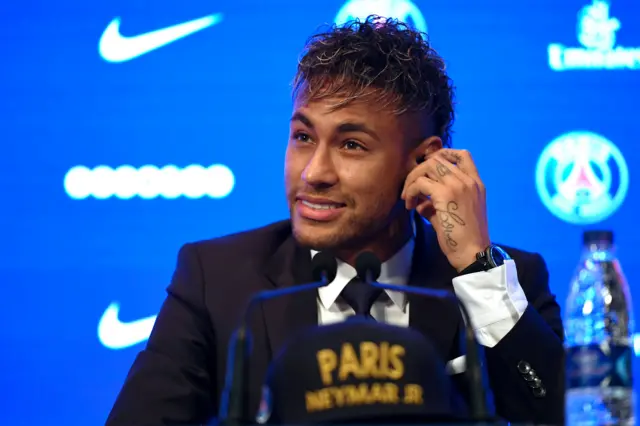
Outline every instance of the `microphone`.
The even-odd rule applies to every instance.
[[[316,289],[326,286],[335,279],[337,272],[337,262],[334,256],[329,252],[320,252],[312,258],[312,275],[314,282],[307,284],[299,285],[273,290],[268,290],[257,293],[250,300],[238,327],[231,337],[228,349],[228,356],[224,390],[221,397],[218,419],[220,423],[231,426],[246,424],[255,424],[255,419],[247,416],[248,364],[248,360],[251,350],[251,334],[248,325],[250,316],[257,304],[265,301],[283,296]]]
[[[358,276],[369,284],[377,288],[442,299],[454,302],[459,306],[465,322],[464,336],[466,343],[466,375],[469,381],[470,393],[470,408],[472,419],[478,421],[484,421],[489,420],[487,398],[483,384],[484,374],[483,368],[480,358],[480,351],[470,319],[468,312],[464,304],[450,291],[378,283],[377,280],[381,272],[381,262],[373,252],[363,252],[357,257],[355,265]]]

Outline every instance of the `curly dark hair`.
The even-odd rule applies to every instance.
[[[454,87],[446,72],[444,61],[431,46],[426,34],[413,30],[404,23],[375,15],[370,15],[363,22],[357,19],[340,26],[333,25],[328,31],[314,35],[307,41],[293,84],[295,98],[302,88],[308,100],[318,100],[324,98],[338,97],[345,99],[334,106],[335,110],[356,99],[365,99],[382,108],[388,108],[395,114],[424,111],[433,123],[435,134],[441,137],[445,146],[451,146],[451,129],[454,119]]]

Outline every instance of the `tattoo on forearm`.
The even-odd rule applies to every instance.
[[[436,171],[440,177],[444,177],[446,174],[450,173],[450,170],[445,166],[441,163],[438,162],[437,166],[436,164]]]
[[[455,251],[458,245],[457,241],[454,240],[451,235],[456,225],[457,224],[465,227],[465,223],[461,217],[454,212],[458,209],[458,204],[454,201],[450,201],[447,205],[446,210],[438,210],[438,217],[440,221],[441,225],[444,229],[446,243],[452,251]]]

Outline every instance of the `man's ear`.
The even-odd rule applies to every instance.
[[[425,139],[417,146],[412,150],[409,156],[409,162],[408,166],[410,172],[413,168],[417,165],[423,162],[427,156],[428,156],[443,148],[443,143],[441,138],[437,136],[432,136]]]

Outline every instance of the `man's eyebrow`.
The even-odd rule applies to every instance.
[[[308,127],[312,129],[314,128],[313,124],[309,118],[302,113],[301,112],[297,112],[292,115],[290,122],[299,121]]]
[[[379,138],[376,132],[365,124],[356,122],[344,122],[339,125],[336,130],[337,133],[343,133],[362,132],[367,134],[375,139],[379,139]],[[314,126],[311,120],[305,115],[300,111],[294,113],[290,121],[293,122],[298,121],[313,130]]]
[[[376,132],[365,124],[363,123],[350,122],[346,122],[339,125],[337,129],[338,133],[361,132],[365,133],[374,138],[378,140],[378,136]]]

